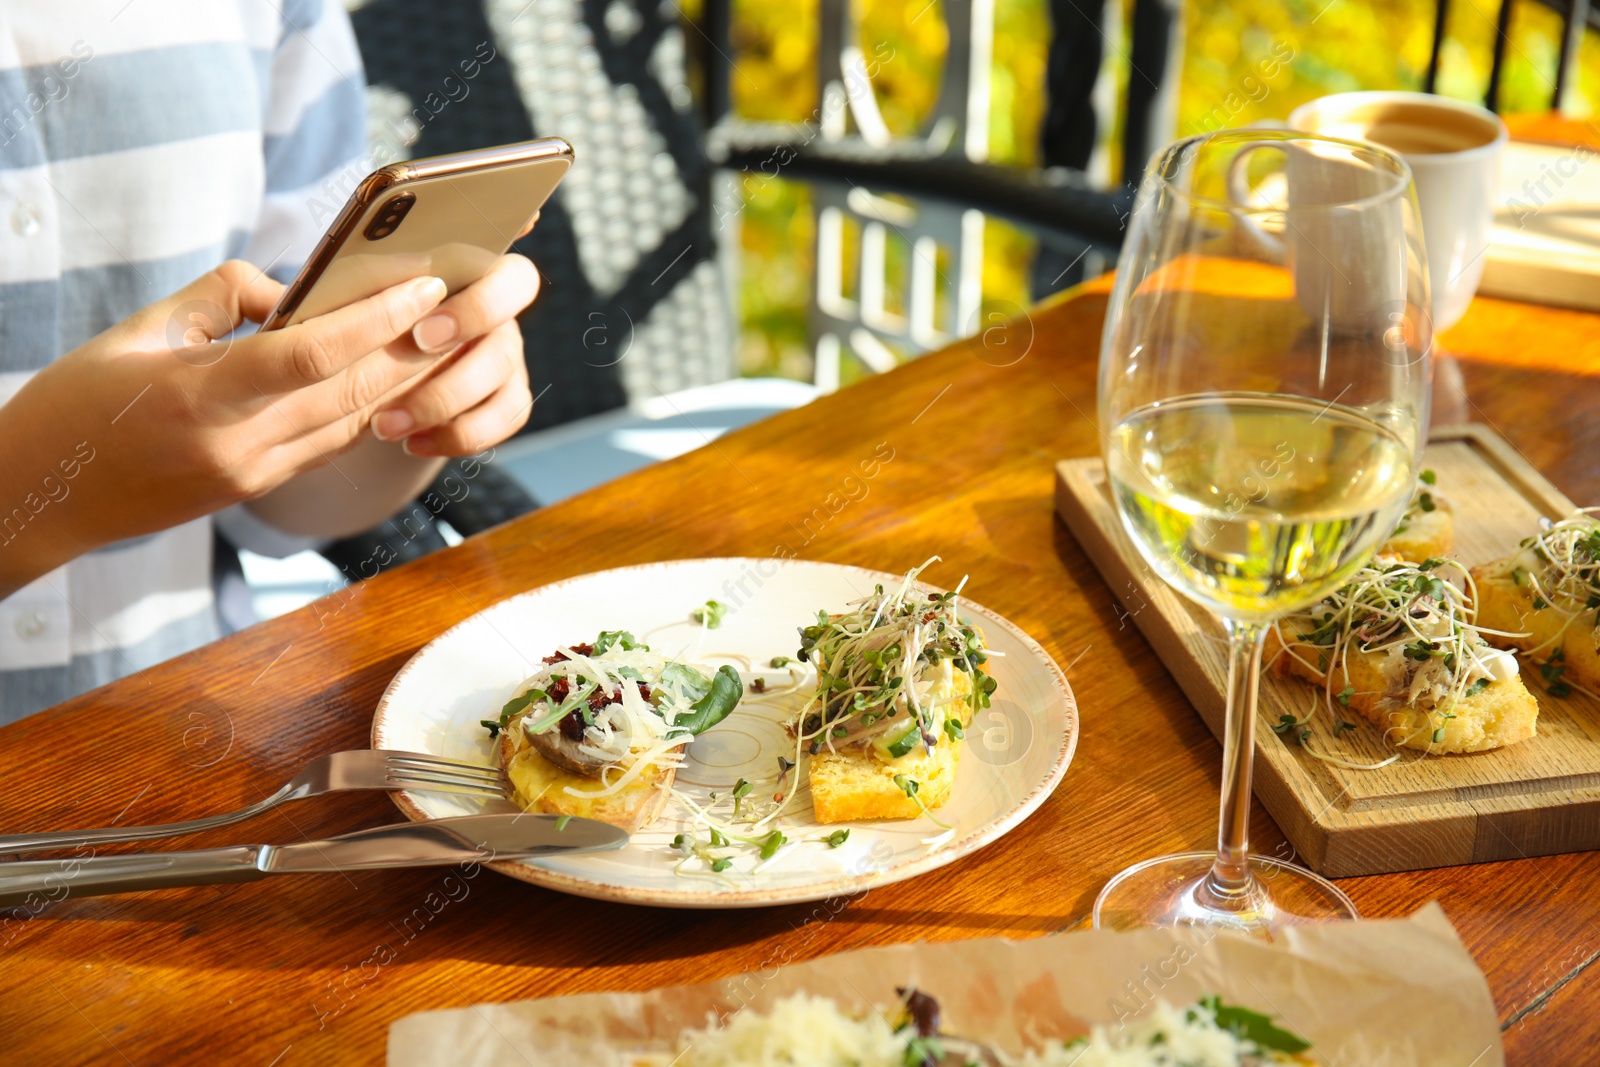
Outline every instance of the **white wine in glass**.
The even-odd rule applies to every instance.
[[[1108,479],[1122,524],[1152,571],[1221,618],[1230,642],[1219,848],[1146,861],[1117,875],[1095,901],[1095,925],[1117,928],[1198,924],[1267,935],[1288,924],[1356,917],[1349,898],[1329,882],[1298,866],[1248,854],[1251,771],[1262,642],[1273,620],[1314,603],[1342,585],[1390,534],[1413,492],[1430,391],[1427,273],[1410,173],[1400,157],[1374,146],[1290,133],[1228,131],[1179,141],[1154,159],[1141,186],[1105,325],[1100,372],[1100,405]]]

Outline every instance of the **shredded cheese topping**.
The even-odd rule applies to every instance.
[[[598,799],[621,791],[651,766],[674,767],[682,764],[682,747],[693,735],[676,725],[710,686],[710,671],[673,661],[652,649],[616,640],[601,652],[584,653],[567,646],[556,650],[566,658],[543,666],[516,688],[519,695],[550,690],[558,679],[566,680],[569,696],[557,706],[544,697],[533,699],[515,727],[527,737],[558,728],[559,720],[574,709],[590,709],[589,698],[597,689],[613,697],[600,709],[591,710],[578,751],[608,765],[599,773],[599,788],[591,790],[563,787],[567,794]],[[653,699],[647,702],[638,690],[640,682],[649,687]]]
[[[834,1000],[801,992],[778,1000],[766,1014],[747,1009],[732,1013],[723,1024],[684,1032],[672,1063],[681,1067],[900,1067],[909,1062],[921,1063],[924,1055],[943,1056],[948,1063],[994,1063],[1012,1067],[1244,1067],[1315,1062],[1302,1056],[1266,1047],[1219,1023],[1216,1004],[1208,1001],[1184,1009],[1157,1002],[1141,1018],[1116,1027],[1096,1026],[1086,1037],[1049,1043],[1013,1059],[978,1041],[942,1034],[919,1039],[914,1028],[902,1022],[897,1029],[883,1010],[858,1016],[844,1012]],[[1276,1032],[1302,1050],[1306,1044],[1288,1033]]]

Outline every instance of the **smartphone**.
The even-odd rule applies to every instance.
[[[410,279],[430,274],[442,278],[452,294],[482,277],[530,223],[573,163],[573,147],[558,137],[391,164],[374,171],[361,182],[260,329],[274,330],[325,314]]]

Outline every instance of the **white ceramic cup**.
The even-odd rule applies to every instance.
[[[1267,139],[1241,147],[1225,174],[1229,198],[1234,204],[1267,210],[1268,218],[1257,220],[1242,212],[1237,216],[1241,228],[1275,259],[1279,257],[1292,274],[1297,300],[1309,315],[1340,334],[1386,328],[1392,312],[1406,304],[1407,285],[1405,256],[1395,254],[1408,239],[1404,208],[1410,176],[1403,164],[1388,162],[1366,145],[1298,136],[1300,131],[1290,131],[1290,139]],[[1282,154],[1280,165],[1251,184],[1249,159],[1260,151]]]
[[[1483,271],[1498,191],[1500,160],[1509,132],[1497,115],[1473,105],[1424,93],[1374,91],[1337,94],[1316,99],[1292,111],[1287,122],[1292,129],[1334,137],[1375,142],[1402,156],[1413,170],[1429,270],[1432,327],[1437,332],[1460,320],[1475,293]]]

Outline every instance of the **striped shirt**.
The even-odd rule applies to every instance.
[[[0,0],[0,405],[11,398],[32,373],[149,303],[175,291],[228,258],[244,257],[284,281],[299,267],[329,219],[319,205],[342,202],[350,176],[365,173],[366,137],[361,64],[347,15],[333,0]],[[241,546],[279,556],[302,546],[236,508],[155,534],[110,545],[74,560],[0,602],[0,723],[8,722],[212,640],[220,633],[212,582],[213,528]],[[93,447],[75,459],[92,464]]]

